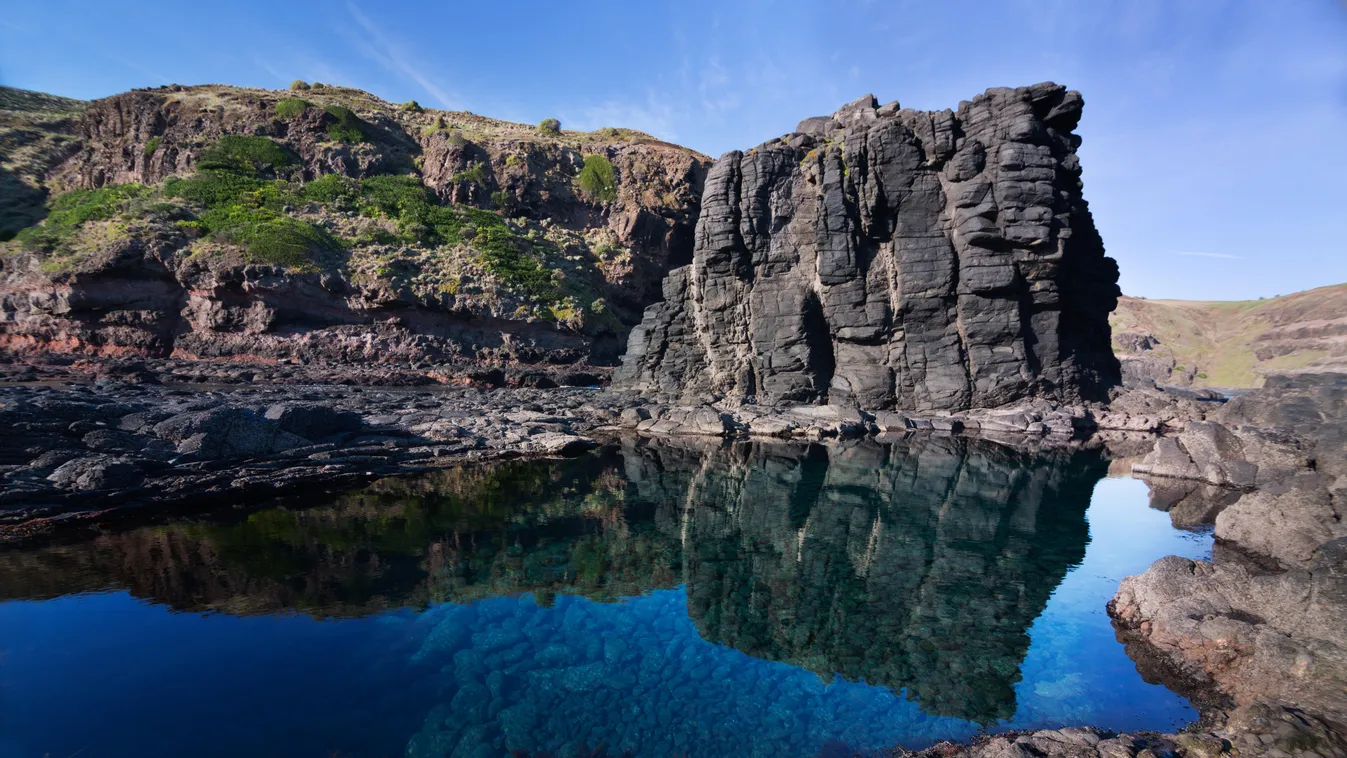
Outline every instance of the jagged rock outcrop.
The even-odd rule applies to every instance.
[[[1079,93],[1045,82],[1026,88],[989,90],[953,111],[921,112],[861,97],[829,118],[805,119],[795,133],[720,159],[707,177],[692,264],[672,271],[664,283],[665,301],[650,307],[634,331],[614,386],[662,397],[779,402],[831,401],[875,409],[960,409],[997,406],[1033,395],[1072,400],[1101,398],[1106,388],[1119,383],[1119,368],[1111,350],[1107,317],[1118,297],[1116,262],[1106,256],[1082,194],[1075,129],[1084,103]]]

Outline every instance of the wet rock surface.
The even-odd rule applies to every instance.
[[[672,270],[664,283],[664,302],[651,306],[631,337],[615,385],[674,402],[755,400],[770,404],[830,402],[867,408],[930,411],[994,407],[1034,396],[1073,402],[1101,399],[1121,378],[1110,344],[1107,316],[1117,302],[1117,265],[1105,253],[1082,195],[1075,129],[1084,103],[1079,93],[1045,82],[1031,87],[989,90],[952,111],[920,112],[862,97],[826,119],[806,119],[794,134],[721,158],[707,176],[691,265]]]

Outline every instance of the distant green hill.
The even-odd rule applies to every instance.
[[[1110,319],[1116,353],[1133,371],[1151,373],[1157,382],[1205,387],[1243,388],[1261,386],[1266,374],[1305,370],[1347,370],[1347,283],[1277,297],[1250,301],[1181,301],[1123,297]]]

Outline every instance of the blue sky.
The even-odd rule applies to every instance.
[[[715,0],[563,2],[236,0],[226,3],[11,1],[0,18],[0,83],[81,98],[109,95],[135,86],[216,82],[280,88],[296,77],[360,87],[394,102],[409,100],[532,123],[555,115],[569,128],[631,126],[714,155],[754,145],[792,129],[799,118],[826,113],[864,93],[919,108],[950,108],[986,88],[1055,80],[1083,92],[1087,105],[1080,131],[1086,193],[1110,253],[1121,262],[1123,291],[1155,298],[1243,299],[1347,281],[1347,7],[1342,0],[1033,0],[928,2]]]

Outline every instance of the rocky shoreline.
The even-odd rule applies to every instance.
[[[1110,405],[1063,406],[1039,399],[1006,408],[925,414],[863,411],[839,406],[665,406],[631,393],[599,390],[602,373],[514,368],[439,383],[418,369],[359,368],[347,371],[319,365],[49,358],[44,362],[12,363],[0,374],[0,421],[15,431],[0,444],[0,472],[6,483],[0,498],[0,543],[20,541],[63,529],[63,525],[118,518],[129,512],[195,503],[201,506],[281,494],[303,487],[347,488],[381,476],[416,472],[454,461],[533,455],[573,454],[595,446],[593,438],[625,434],[811,440],[920,433],[972,434],[1022,447],[1143,443],[1154,433],[1177,431],[1203,416],[1205,403],[1153,390],[1127,392]]]

